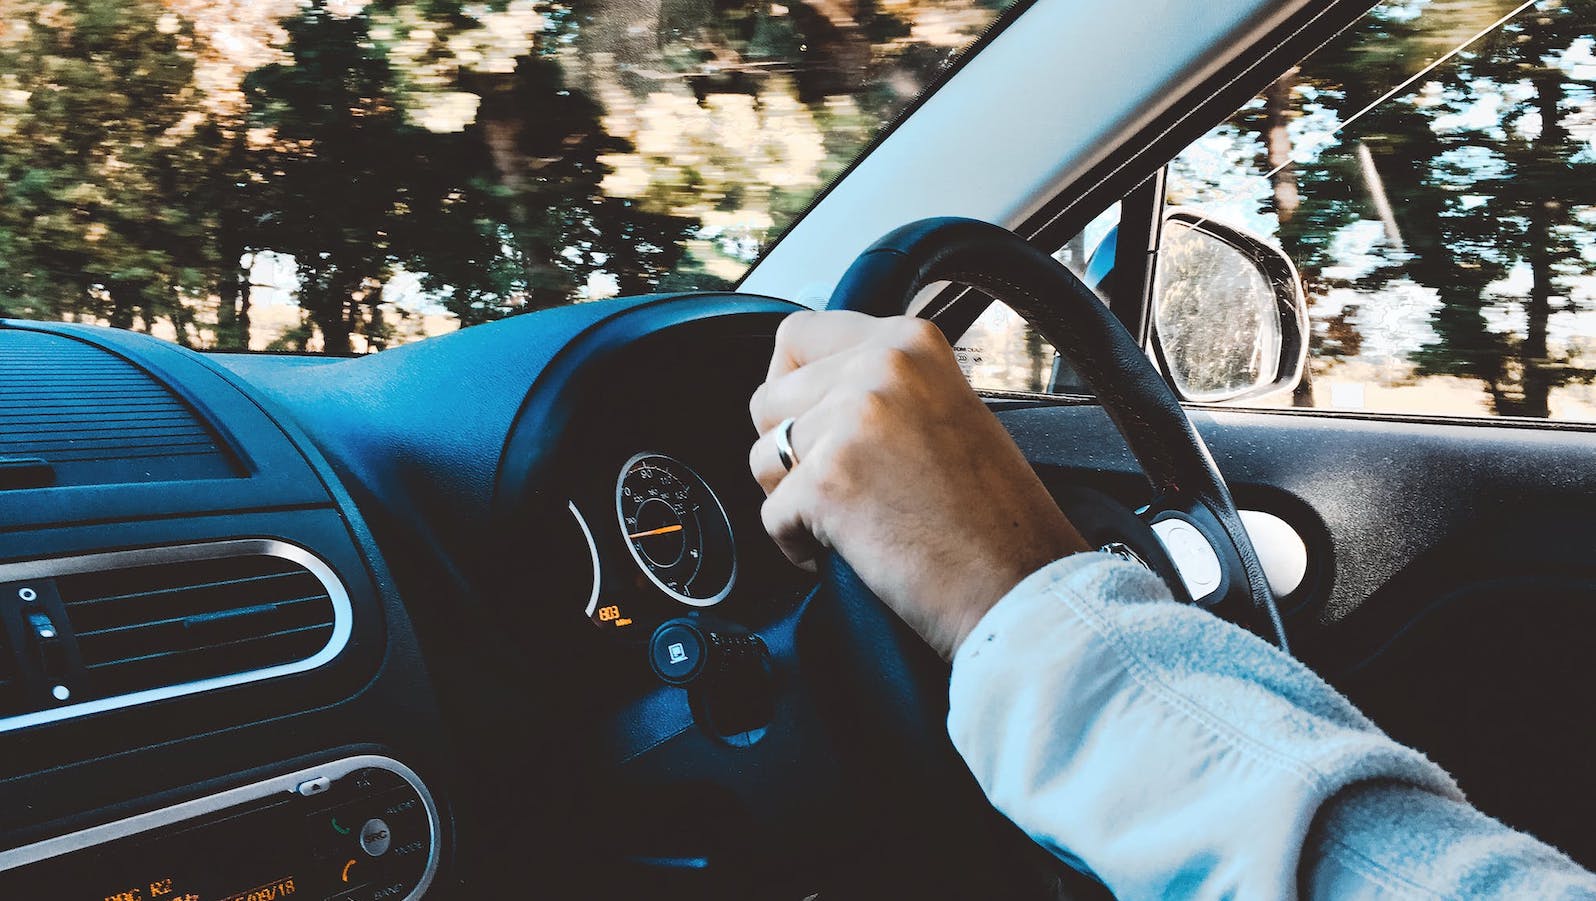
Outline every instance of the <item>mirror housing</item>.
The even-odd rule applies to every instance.
[[[1294,389],[1304,376],[1309,337],[1306,296],[1294,264],[1284,252],[1255,234],[1178,207],[1164,213],[1152,295],[1152,344],[1156,358],[1172,387],[1184,402],[1213,403],[1240,400]]]

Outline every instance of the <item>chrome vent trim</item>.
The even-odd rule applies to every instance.
[[[239,539],[102,553],[0,564],[0,582],[33,580],[127,568],[251,556],[271,556],[297,564],[313,574],[324,587],[333,607],[333,628],[326,644],[314,655],[300,660],[248,671],[153,688],[0,718],[0,733],[307,671],[331,662],[344,650],[352,633],[352,606],[347,590],[334,571],[323,560],[304,548],[276,539]]]

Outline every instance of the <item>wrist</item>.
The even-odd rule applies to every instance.
[[[1061,528],[1036,536],[1042,540],[1027,543],[1024,548],[1010,548],[1007,553],[995,558],[993,564],[985,569],[987,576],[977,584],[968,587],[946,647],[938,649],[950,660],[984,616],[1019,584],[1035,573],[1058,560],[1092,549],[1065,519]]]

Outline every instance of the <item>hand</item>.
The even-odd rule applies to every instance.
[[[945,339],[931,323],[915,318],[878,319],[857,312],[796,312],[781,324],[767,379],[750,400],[751,416],[761,436],[750,451],[751,469],[768,496],[762,511],[764,526],[790,560],[808,566],[826,548],[835,549],[851,564],[864,582],[944,657],[949,659],[981,616],[1019,581],[1050,561],[1089,548],[1055,504],[1006,431],[968,386]],[[788,473],[777,454],[772,430],[789,416],[796,420],[790,432],[797,463]]]

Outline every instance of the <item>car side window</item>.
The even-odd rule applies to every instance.
[[[1596,110],[1596,4],[1402,0],[1383,3],[1179,154],[1168,167],[1168,204],[1257,232],[1287,252],[1301,276],[1309,306],[1308,373],[1299,389],[1248,402],[1358,411],[1596,421]]]
[[[981,391],[1023,393],[1077,393],[1083,390],[1070,368],[1030,324],[1005,304],[995,301],[955,344],[955,352],[961,367],[972,386]],[[1100,214],[1053,255],[1091,285],[1092,278],[1087,266],[1120,219],[1120,206],[1117,202]],[[1103,249],[1111,255],[1112,247]]]

